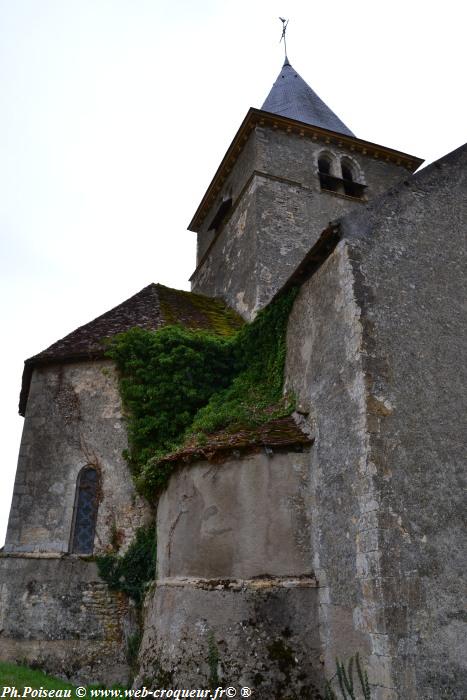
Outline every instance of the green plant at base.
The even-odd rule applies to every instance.
[[[31,690],[46,691],[51,690],[56,691],[53,696],[54,698],[65,697],[76,698],[75,685],[58,678],[49,675],[37,668],[28,667],[26,660],[22,665],[0,661],[0,687],[5,686],[15,687],[20,691],[19,696],[21,698],[21,690],[28,686]],[[111,688],[108,686],[94,684],[85,686],[87,689],[126,690],[123,686],[116,684],[112,684]],[[113,697],[120,697],[116,693]],[[29,695],[34,698],[34,693]],[[69,692],[65,695],[64,690]],[[36,698],[40,695],[36,693]]]
[[[288,318],[297,290],[293,289],[281,295],[271,304],[259,313],[256,319],[228,338],[175,326],[166,326],[155,332],[135,328],[114,338],[107,353],[116,363],[120,373],[120,391],[128,418],[129,450],[126,454],[138,490],[150,499],[166,486],[174,466],[163,459],[186,444],[203,444],[209,434],[222,429],[232,430],[259,425],[272,419],[288,415],[293,409],[293,401],[283,396],[283,381],[286,346],[285,340]]]
[[[126,654],[128,663],[132,672],[135,673],[139,664],[137,664],[139,651],[142,639],[142,633],[140,629],[129,636],[127,640],[127,652]]]
[[[358,652],[355,657],[351,657],[348,662],[346,671],[345,664],[336,657],[336,674],[339,685],[343,700],[356,700],[355,690],[354,686],[353,669],[354,659],[360,685],[363,695],[364,700],[371,700],[371,692],[369,684],[368,677],[366,670],[362,669],[360,661]],[[337,696],[331,684],[333,679],[326,681],[325,688],[325,700],[337,700]]]
[[[142,603],[146,584],[153,580],[155,573],[156,549],[155,527],[138,528],[135,538],[124,555],[108,554],[96,557],[96,561],[100,577],[105,581],[111,590],[122,591],[132,598],[139,608]]]
[[[23,687],[28,686],[33,689],[56,690],[73,690],[74,686],[72,684],[46,674],[42,670],[30,668],[25,665],[21,665],[0,661],[0,686],[12,686],[18,688],[20,694]],[[75,697],[73,692],[70,697]]]

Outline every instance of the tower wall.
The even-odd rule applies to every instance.
[[[366,201],[386,190],[407,174],[406,168],[391,162],[387,162],[346,146],[263,126],[257,126],[252,132],[245,146],[198,232],[198,266],[192,278],[192,291],[223,298],[246,318],[250,319],[265,306],[290,275],[330,221],[353,209],[364,207]],[[318,157],[324,153],[330,158],[336,175],[340,175],[340,163],[344,157],[352,165],[357,180],[367,186],[362,200],[321,189],[318,173]],[[232,207],[223,223],[216,232],[208,230],[222,202],[232,197]]]
[[[216,213],[224,198],[232,198],[233,202],[239,202],[256,166],[257,158],[257,140],[255,131],[253,131],[248,139],[239,153],[234,166],[230,173],[228,181],[225,185],[219,192],[214,204],[208,212],[197,235],[197,256],[196,265],[198,266],[212,243],[216,235],[216,230],[208,230]]]
[[[334,674],[334,656],[347,657],[359,650],[366,658],[376,700],[464,698],[467,681],[466,623],[462,615],[462,587],[465,583],[463,510],[464,452],[459,435],[459,421],[465,414],[465,346],[465,223],[467,219],[467,146],[425,169],[406,184],[389,191],[365,211],[349,214],[340,221],[342,240],[324,264],[302,287],[290,317],[288,332],[287,387],[296,393],[301,411],[308,412],[317,436],[311,452],[315,566],[320,598],[320,625],[327,676]]]

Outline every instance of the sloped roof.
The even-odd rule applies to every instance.
[[[43,351],[25,361],[19,408],[20,414],[24,416],[33,367],[53,363],[96,359],[104,356],[105,346],[102,341],[115,335],[135,327],[151,330],[156,330],[164,325],[179,324],[192,329],[208,330],[219,335],[228,336],[243,325],[241,317],[221,300],[185,291],[173,289],[160,284],[150,284],[139,292],[122,303],[88,323],[78,328]]]
[[[253,451],[267,447],[281,449],[293,446],[300,447],[310,446],[315,440],[300,428],[291,415],[283,418],[273,419],[262,425],[233,430],[227,429],[206,436],[206,442],[202,445],[197,444],[186,446],[164,458],[162,463],[189,463],[199,460],[215,460],[224,459],[236,452]]]
[[[350,130],[320,98],[294,69],[286,58],[285,62],[272,88],[261,109],[268,112],[287,117],[315,126],[353,137],[354,135]]]

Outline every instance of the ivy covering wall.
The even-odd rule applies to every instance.
[[[176,326],[166,326],[154,332],[136,328],[114,337],[107,354],[115,361],[120,374],[120,390],[128,422],[129,449],[126,455],[138,490],[149,498],[153,498],[166,484],[173,467],[163,459],[184,445],[202,443],[210,433],[223,429],[235,430],[247,426],[255,426],[290,413],[294,407],[291,398],[283,396],[283,379],[286,347],[285,340],[288,316],[297,292],[294,288],[281,295],[257,316],[252,323],[223,335]]]
[[[145,589],[148,583],[153,580],[155,574],[156,560],[156,542],[155,525],[145,528],[138,528],[135,538],[124,555],[120,556],[114,552],[96,557],[96,561],[100,577],[106,582],[111,590],[122,591],[132,598],[138,607],[142,605]]]

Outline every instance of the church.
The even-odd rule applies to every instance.
[[[19,409],[25,420],[5,547],[0,554],[0,659],[35,665],[78,683],[127,683],[131,675],[136,687],[198,688],[210,685],[250,687],[257,698],[323,698],[325,681],[335,674],[335,660],[360,654],[375,700],[465,699],[467,684],[466,624],[462,582],[465,572],[462,487],[464,468],[462,425],[466,414],[465,307],[466,291],[467,147],[462,147],[417,173],[421,159],[357,137],[299,75],[287,57],[261,109],[249,108],[188,227],[197,237],[197,258],[189,293],[154,284],[25,361]],[[217,334],[236,332],[291,288],[297,291],[287,320],[283,388],[296,402],[290,415],[235,436],[210,436],[210,449],[187,448],[177,453],[167,486],[153,502],[136,490],[124,453],[128,446],[127,417],[119,391],[119,374],[102,341],[134,328],[155,332],[170,325]],[[132,597],[110,588],[99,574],[95,558],[114,550],[117,532],[119,553],[127,551],[139,530],[156,522],[157,566],[139,617]],[[141,640],[132,669],[127,644],[139,629]]]

